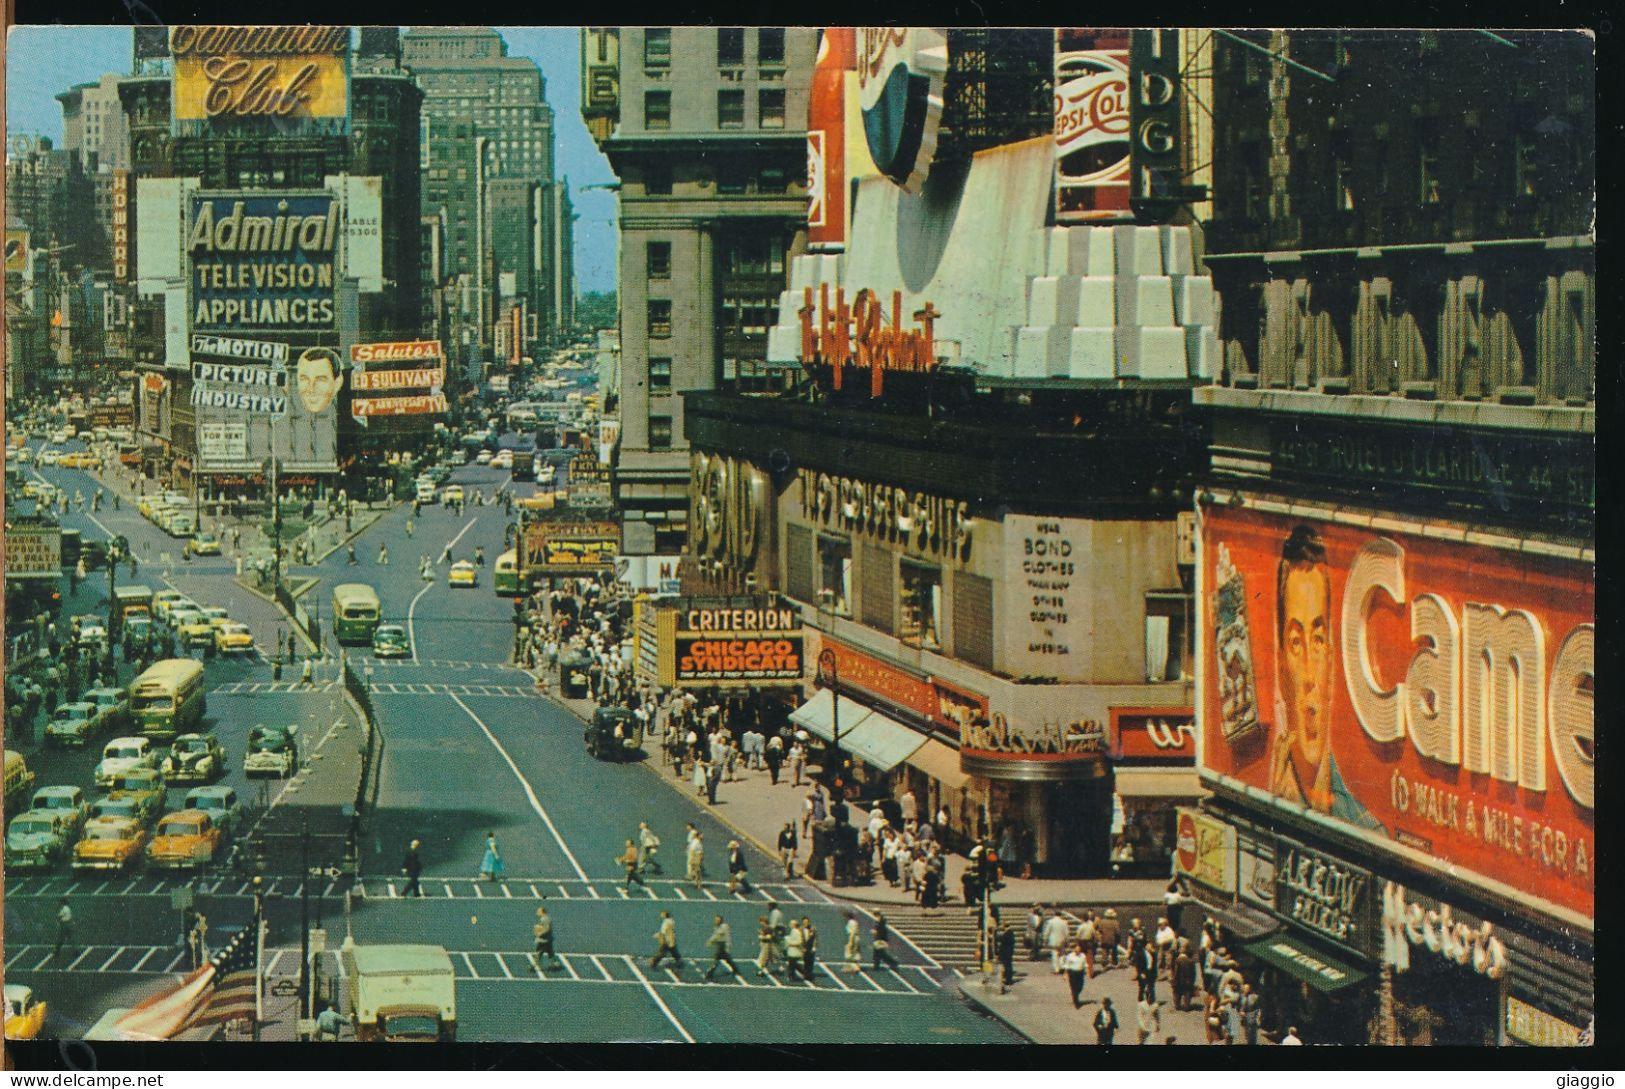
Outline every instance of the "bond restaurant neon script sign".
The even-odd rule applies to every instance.
[[[833,389],[843,388],[843,369],[849,365],[871,370],[871,397],[881,396],[885,371],[928,372],[938,367],[934,346],[934,324],[941,315],[929,302],[911,314],[916,326],[904,329],[901,291],[892,291],[889,316],[875,290],[860,289],[848,307],[844,289],[836,288],[833,307],[828,284],[821,285],[818,306],[814,308],[812,287],[804,288],[804,304],[800,309],[802,339],[800,360],[804,365],[819,364],[831,366]]]

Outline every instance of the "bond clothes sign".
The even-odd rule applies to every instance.
[[[1286,839],[1276,837],[1274,912],[1299,926],[1366,956],[1375,952],[1375,886],[1371,873]]]
[[[1579,561],[1224,506],[1204,505],[1199,612],[1208,659],[1198,671],[1202,776],[1217,786],[1272,794],[1284,808],[1318,815],[1410,859],[1594,918],[1594,567]]]
[[[1235,828],[1192,808],[1177,807],[1176,843],[1175,862],[1177,872],[1188,876],[1200,883],[1226,893],[1235,893],[1237,882],[1237,838]]]
[[[1086,527],[1078,521],[1010,515],[1003,519],[1005,538],[1005,599],[1013,606],[1003,611],[1007,627],[1006,646],[1020,666],[1010,666],[1012,672],[1057,676],[1073,675],[1092,633],[1088,607],[1082,599],[1086,593],[1083,562],[1086,554]]]
[[[359,420],[380,416],[421,415],[444,413],[448,407],[442,388],[445,374],[441,342],[433,340],[355,345],[350,348],[351,363],[352,415]]]
[[[173,115],[176,122],[255,117],[288,120],[348,117],[347,74],[350,28],[335,26],[176,26],[170,31],[170,51],[174,64]]]
[[[185,250],[189,259],[190,309],[193,331],[231,331],[254,328],[299,332],[332,329],[335,319],[336,248],[340,210],[338,201],[328,192],[194,194],[190,200]]]

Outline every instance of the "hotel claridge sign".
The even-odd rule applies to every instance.
[[[677,26],[562,27],[178,26],[13,29],[6,160],[5,983],[7,1046],[22,1065],[35,1041],[846,1044],[1590,1046],[1596,993],[1595,640],[1595,35],[1589,31]]]

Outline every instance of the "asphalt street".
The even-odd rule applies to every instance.
[[[379,796],[363,827],[360,887],[345,918],[342,882],[312,881],[331,947],[349,930],[358,943],[422,941],[445,946],[458,969],[459,1039],[518,1041],[1019,1042],[1019,1037],[959,999],[947,972],[901,940],[892,942],[902,967],[869,971],[869,916],[861,915],[865,970],[849,975],[839,965],[847,909],[804,881],[775,881],[776,864],[746,843],[749,872],[764,885],[743,896],[726,889],[726,789],[714,811],[654,767],[600,762],[586,754],[580,721],[511,665],[513,602],[492,592],[491,569],[504,544],[507,519],[500,504],[469,505],[459,513],[436,503],[414,518],[409,504],[390,512],[355,538],[356,565],[343,548],[296,574],[314,576],[324,620],[332,585],[359,580],[377,588],[385,621],[407,626],[412,658],[377,662],[364,647],[348,651],[370,682],[383,740]],[[159,874],[76,884],[65,874],[29,879],[7,889],[6,977],[30,983],[53,1004],[47,1034],[71,1036],[109,1007],[134,1002],[184,967],[178,913]],[[270,682],[268,664],[210,662],[210,716],[238,764],[247,726],[275,717],[318,725],[347,707],[329,671],[313,691]],[[818,927],[820,967],[811,983],[755,974],[757,922],[771,899]],[[297,866],[271,866],[269,972],[278,977],[297,974],[301,880]],[[171,565],[178,586],[236,595],[245,623],[272,634],[281,617],[232,582],[230,559]],[[210,873],[197,891],[215,926],[229,929],[247,922],[252,904],[245,873]],[[643,819],[660,835],[665,873],[627,891],[616,856]],[[175,545],[126,505],[95,517],[135,541],[149,586],[148,565]],[[717,914],[730,921],[743,978],[705,984],[706,939]],[[534,911],[546,903],[565,966],[538,975],[530,955]],[[452,559],[487,558],[473,590],[447,586],[448,563],[435,563],[432,582],[419,578],[420,556],[438,561],[449,544]],[[648,968],[661,910],[676,920],[684,968]],[[86,948],[53,956],[55,899],[67,892]],[[700,888],[681,880],[688,822],[704,836],[706,881]],[[469,464],[449,479],[491,496],[513,486],[502,471]],[[422,839],[423,898],[405,899],[401,860],[411,839]],[[52,755],[48,781],[89,782],[89,757]],[[506,867],[505,881],[476,880],[487,835],[495,832]],[[42,474],[74,490],[78,471],[45,469]],[[331,980],[340,966],[331,953],[318,960],[321,977]],[[387,545],[391,563],[377,563],[380,545]]]

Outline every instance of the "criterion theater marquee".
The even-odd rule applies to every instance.
[[[662,684],[698,688],[797,684],[803,677],[805,664],[804,641],[798,609],[777,607],[764,597],[760,604],[742,608],[727,606],[661,606],[656,613],[657,672]]]

